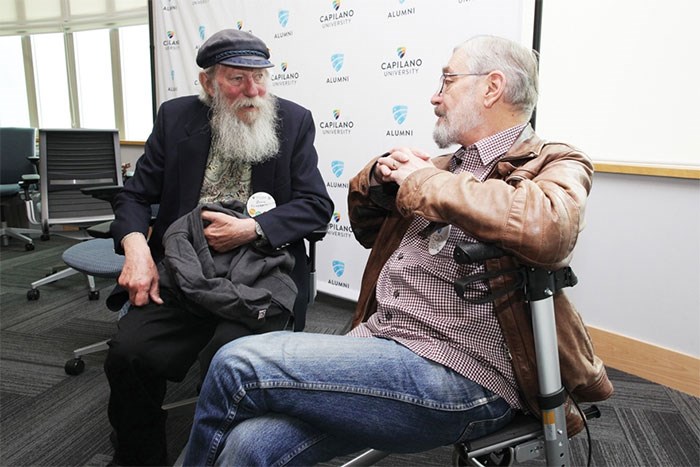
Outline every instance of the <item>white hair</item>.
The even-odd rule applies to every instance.
[[[504,102],[512,105],[530,117],[536,105],[538,97],[538,57],[535,51],[510,40],[495,36],[482,35],[473,37],[459,45],[454,49],[464,51],[467,57],[469,71],[473,73],[485,73],[497,70],[501,71],[506,77],[506,88],[504,94]]]

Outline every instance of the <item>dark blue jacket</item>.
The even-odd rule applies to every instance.
[[[195,95],[165,101],[160,107],[153,130],[146,143],[144,155],[137,162],[134,176],[127,181],[115,200],[115,218],[111,230],[117,252],[122,253],[121,240],[128,233],[138,231],[146,234],[149,228],[152,203],[160,205],[149,241],[152,254],[157,262],[163,255],[162,237],[165,231],[175,220],[193,210],[198,204],[211,142],[209,107],[199,101]],[[314,145],[315,127],[310,111],[290,101],[278,98],[280,150],[276,157],[252,168],[252,192],[267,192],[275,198],[277,208],[256,217],[272,246],[278,248],[286,246],[295,258],[295,266],[292,276],[299,290],[299,297],[295,306],[295,329],[303,328],[305,306],[308,294],[308,264],[303,238],[314,230],[326,225],[331,217],[333,206],[317,166],[318,158]]]

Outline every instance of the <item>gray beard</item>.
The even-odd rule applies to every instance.
[[[433,138],[438,147],[442,149],[446,148],[450,146],[455,142],[457,135],[453,134],[455,133],[454,128],[446,122],[448,124],[442,124],[436,123],[433,133]]]
[[[473,110],[472,95],[464,97],[470,101],[465,100],[461,101],[459,106],[453,110],[450,114],[443,115],[443,120],[436,122],[433,132],[433,138],[438,147],[442,149],[446,148],[454,144],[460,144],[461,135],[470,132],[484,123],[482,116]]]
[[[276,97],[268,93],[265,97],[246,98],[242,97],[232,105],[228,104],[217,88],[211,106],[212,112],[211,125],[213,137],[212,142],[212,150],[226,159],[253,164],[258,164],[266,161],[276,156],[279,151],[280,145],[277,130],[278,125]],[[252,123],[247,123],[239,119],[235,112],[238,107],[254,104],[258,109],[258,114]]]

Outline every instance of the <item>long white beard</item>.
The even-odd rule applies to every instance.
[[[219,91],[217,86],[212,101],[212,114],[211,125],[213,134],[212,149],[226,159],[230,159],[255,164],[264,162],[272,158],[278,153],[280,145],[277,130],[278,123],[276,98],[270,93],[263,97],[246,98],[242,96],[233,105],[229,104]],[[254,105],[258,110],[257,114],[252,122],[248,123],[241,120],[236,114],[238,108]]]

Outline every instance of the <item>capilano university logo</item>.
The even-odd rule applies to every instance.
[[[318,18],[322,28],[326,28],[346,25],[350,23],[355,13],[354,9],[345,10],[341,10],[342,0],[333,0],[331,4],[332,6],[333,12],[327,14],[323,14]]]
[[[332,120],[322,121],[319,124],[322,134],[335,135],[349,135],[354,127],[354,122],[351,120],[343,120],[341,117],[341,113],[340,109],[334,109],[332,112]]]
[[[407,48],[403,46],[398,46],[395,53],[398,58],[382,62],[380,67],[386,77],[395,76],[399,76],[417,74],[420,69],[423,65],[423,62],[421,58],[414,58],[408,57],[408,53]]]
[[[298,80],[300,79],[300,73],[297,71],[288,70],[289,68],[289,63],[283,60],[280,64],[281,73],[275,73],[270,75],[270,79],[273,86],[287,86],[296,85]]]
[[[176,37],[175,31],[170,30],[166,32],[166,39],[162,43],[165,50],[174,50],[179,49],[179,41]]]
[[[340,212],[336,211],[333,214],[331,219],[333,222],[329,223],[328,228],[328,235],[341,238],[353,238],[353,232],[351,226],[345,223],[341,223],[341,217]]]

